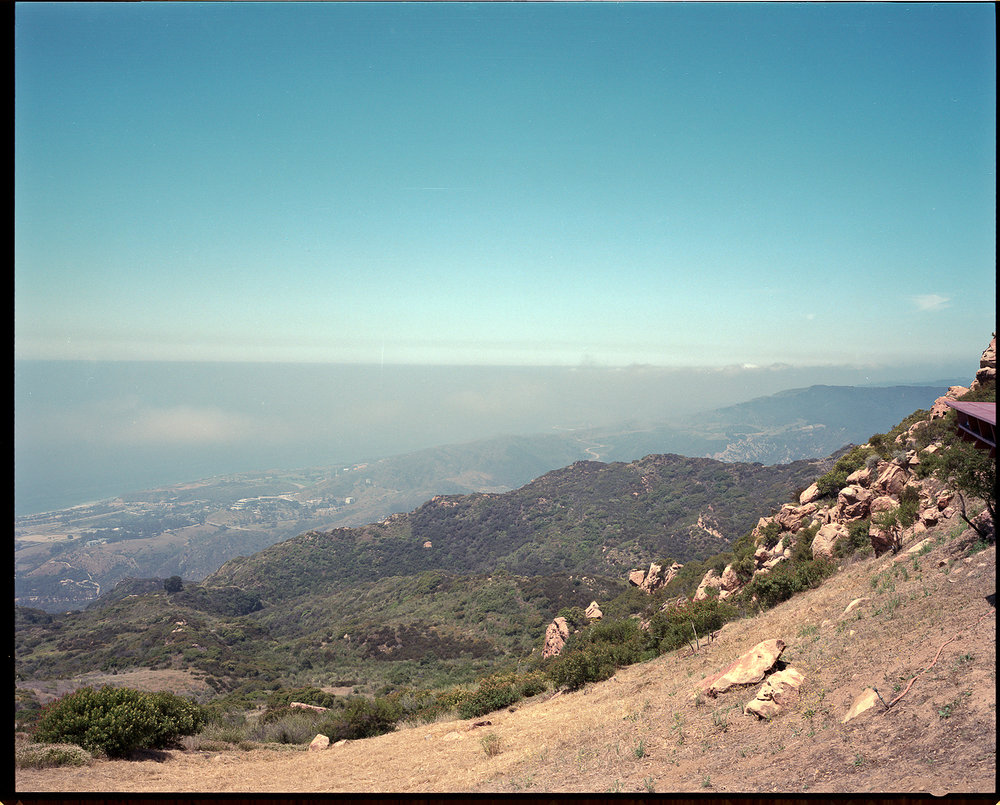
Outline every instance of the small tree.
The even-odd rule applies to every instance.
[[[174,575],[164,580],[163,586],[167,593],[175,593],[180,592],[183,588],[183,583],[180,576]]]
[[[996,524],[996,462],[985,450],[979,449],[967,442],[956,438],[949,446],[933,455],[934,475],[956,491],[959,502],[959,512],[962,519],[984,539],[995,542]],[[967,498],[983,500],[990,517],[993,530],[976,523],[967,513]]]

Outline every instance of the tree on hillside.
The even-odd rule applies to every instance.
[[[984,451],[963,440],[956,438],[934,457],[934,474],[956,491],[960,506],[960,517],[984,539],[991,542],[995,541],[996,525],[996,461]],[[983,500],[990,515],[991,525],[979,524],[967,514],[967,502],[969,498]]]
[[[183,583],[180,576],[174,575],[164,580],[164,588],[167,593],[175,593],[180,592],[183,588]]]

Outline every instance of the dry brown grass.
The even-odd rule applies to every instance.
[[[164,762],[101,761],[85,769],[26,770],[17,774],[17,791],[228,792],[320,793],[325,792],[890,792],[903,793],[994,792],[996,785],[995,611],[984,598],[995,591],[995,547],[964,559],[969,537],[957,537],[916,559],[904,554],[859,560],[815,590],[796,597],[759,617],[727,624],[714,642],[695,654],[686,649],[618,672],[612,679],[573,693],[547,694],[487,717],[491,724],[473,729],[471,721],[443,721],[311,753],[303,751],[176,751]],[[714,699],[695,697],[695,684],[765,638],[781,637],[788,644],[783,658],[807,676],[797,700],[769,724],[741,713],[758,686],[734,689]],[[840,722],[857,693],[874,684],[888,701],[918,674],[909,692],[890,711],[878,706],[847,725]],[[864,595],[872,599],[842,620],[846,604]],[[485,752],[482,735],[495,734],[499,752]],[[925,672],[944,642],[951,638],[932,670]],[[945,524],[936,533],[944,538],[954,526]]]

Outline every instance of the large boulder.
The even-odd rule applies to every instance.
[[[330,737],[321,734],[317,734],[309,745],[309,751],[321,751],[327,749],[330,743]]]
[[[873,521],[869,526],[869,535],[873,549],[879,555],[896,546],[898,535],[894,532],[881,529]],[[898,507],[898,501],[894,498],[886,495],[875,498],[871,503],[870,512],[872,516],[892,511]]]
[[[798,506],[787,504],[786,503],[774,518],[784,532],[797,533],[811,518],[818,508],[818,505],[814,503]]]
[[[766,675],[774,666],[785,647],[785,643],[779,639],[770,639],[759,643],[723,670],[701,682],[699,687],[708,695],[714,697],[735,685],[755,684],[762,681]]]
[[[722,587],[722,580],[718,573],[713,569],[709,569],[703,577],[693,597],[693,601],[700,601],[705,600],[708,596],[708,590],[712,588],[718,589]]]
[[[873,493],[898,497],[905,487],[910,479],[910,474],[904,468],[893,463],[879,463],[878,467],[879,475],[871,487]]]
[[[874,496],[869,490],[859,485],[851,484],[840,490],[837,501],[837,508],[840,513],[841,522],[847,522],[868,516],[870,499]]]
[[[649,594],[662,585],[663,581],[663,568],[659,563],[651,563],[643,581],[639,586]]]
[[[592,601],[590,605],[587,608],[585,612],[586,617],[591,620],[597,620],[602,619],[603,615],[602,611],[599,606],[597,601]]]
[[[726,566],[720,580],[721,584],[720,593],[720,598],[724,599],[738,591],[742,585],[740,579],[730,564]]]
[[[799,501],[800,505],[805,505],[819,500],[822,496],[816,483],[813,483],[802,492],[799,497]]]
[[[803,674],[795,668],[789,667],[768,676],[754,699],[749,702],[744,709],[744,714],[753,714],[763,719],[770,720],[797,697],[798,689],[804,680]]]
[[[549,625],[546,630],[542,655],[543,659],[560,654],[569,636],[569,628],[566,619],[562,617],[557,617]]]
[[[632,585],[638,587],[642,586],[646,577],[646,570],[637,569],[630,572],[628,576],[628,582]]]
[[[841,523],[831,522],[821,526],[814,537],[811,548],[814,559],[820,557],[833,558],[835,546],[838,542],[849,538],[849,529]]]

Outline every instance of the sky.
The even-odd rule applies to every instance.
[[[627,366],[818,366],[960,361],[979,355],[995,328],[996,58],[993,4],[437,3],[29,3],[15,6],[15,358],[35,360],[277,362],[444,365]]]

